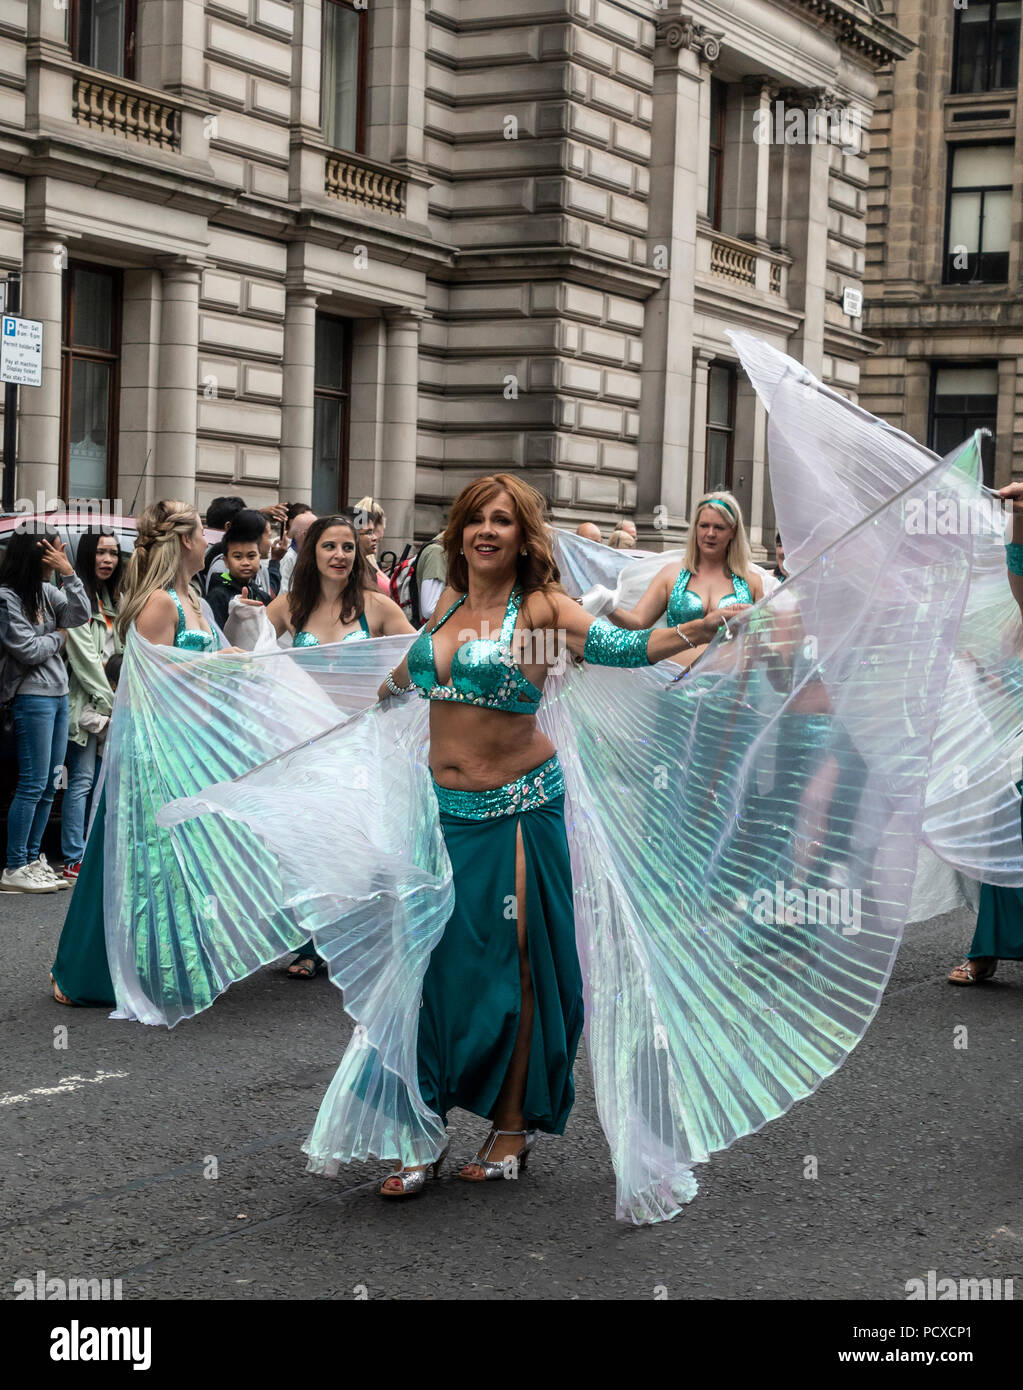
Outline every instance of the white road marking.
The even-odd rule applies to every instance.
[[[0,1106],[6,1106],[25,1102],[34,1097],[48,1096],[75,1091],[84,1085],[101,1083],[106,1080],[128,1077],[128,1072],[109,1072],[101,1070],[92,1078],[74,1075],[63,1078],[54,1086],[35,1088],[23,1094],[8,1094],[0,1095]]]

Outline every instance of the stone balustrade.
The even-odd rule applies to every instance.
[[[169,151],[179,151],[181,142],[180,112],[177,107],[155,97],[135,90],[128,84],[122,85],[111,79],[97,80],[90,77],[75,77],[73,85],[73,112],[75,120],[81,125]]]
[[[406,180],[392,170],[379,166],[360,156],[347,153],[339,156],[328,156],[326,160],[325,191],[330,196],[397,216],[405,215]]]

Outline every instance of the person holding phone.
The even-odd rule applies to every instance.
[[[27,521],[10,539],[0,567],[0,599],[6,607],[7,624],[3,642],[4,685],[15,689],[12,704],[19,771],[18,785],[8,813],[6,866],[0,878],[0,891],[37,893],[58,891],[72,886],[50,868],[40,848],[57,786],[64,773],[69,724],[68,673],[62,657],[69,629],[89,623],[92,607],[80,577],[75,572],[55,528]],[[62,589],[50,582],[56,572],[64,580]]]

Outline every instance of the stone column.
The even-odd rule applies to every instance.
[[[157,405],[155,491],[157,498],[176,498],[190,503],[195,499],[197,406],[198,311],[201,271],[200,262],[176,261],[162,265],[162,303],[159,360],[160,366]]]
[[[314,420],[316,293],[303,287],[290,287],[287,291],[285,312],[280,483],[280,495],[291,501],[311,502]]]
[[[386,377],[384,395],[383,455],[378,500],[386,513],[389,545],[400,553],[402,546],[414,538],[414,527],[418,410],[418,343],[422,315],[408,310],[396,310],[387,315]]]
[[[406,215],[413,220],[425,221],[428,215],[427,195],[430,184],[424,149],[424,129],[426,118],[426,0],[374,0],[370,13],[372,55],[367,96],[368,101],[367,154],[405,170],[408,175]]]
[[[822,374],[826,301],[828,220],[828,191],[830,164],[830,147],[826,132],[816,130],[814,112],[826,108],[827,94],[816,89],[806,92],[784,94],[787,107],[800,106],[807,114],[808,143],[788,147],[788,206],[786,224],[786,244],[795,259],[788,273],[787,296],[790,308],[803,311],[803,323],[790,342],[788,352],[818,376]]]
[[[920,356],[906,357],[904,372],[904,412],[901,428],[915,439],[927,442],[929,437],[932,368],[933,364],[930,359]]]
[[[694,139],[694,131],[704,130],[708,64],[720,52],[719,38],[692,22],[670,21],[659,29],[654,68],[651,180],[648,240],[651,267],[668,271],[666,279],[646,302],[637,487],[637,522],[644,545],[677,545],[684,535],[693,478],[690,425],[692,403],[691,346],[693,333],[695,261],[698,210],[706,203],[706,170],[701,171],[702,139]]]
[[[61,237],[43,233],[25,233],[20,313],[23,317],[42,321],[43,326],[42,383],[39,387],[22,386],[19,391],[18,465],[16,481],[16,496],[33,499],[33,509],[40,493],[43,503],[60,498],[59,471],[61,436],[61,406],[62,272],[67,262],[67,247]]]

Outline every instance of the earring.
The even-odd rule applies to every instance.
[[[520,555],[524,557],[528,555],[528,549],[524,548],[520,550]]]
[[[464,556],[464,550],[460,548],[459,552],[459,556]]]

